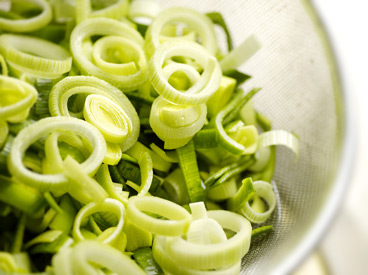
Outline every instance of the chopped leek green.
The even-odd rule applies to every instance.
[[[270,128],[272,119],[261,114],[253,105],[258,88],[245,92],[240,86],[251,77],[238,68],[259,50],[260,44],[253,33],[237,47],[233,47],[231,32],[219,12],[204,13],[185,7],[165,8],[153,0],[12,0],[4,2],[6,6],[0,13],[0,130],[0,273],[32,273],[61,275],[86,274],[147,274],[224,275],[240,273],[242,259],[249,249],[251,240],[272,230],[272,225],[262,225],[272,214],[277,202],[271,183],[275,169],[277,144],[291,148],[297,159],[299,152],[299,139],[296,134]],[[215,24],[226,34],[227,52],[220,50]]]

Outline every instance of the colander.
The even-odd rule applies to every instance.
[[[285,129],[298,135],[300,139],[300,157],[296,163],[293,156],[286,148],[278,148],[274,182],[278,195],[278,206],[267,223],[274,225],[274,231],[263,239],[252,243],[250,250],[242,261],[242,274],[286,274],[291,272],[318,242],[329,225],[341,202],[347,185],[353,150],[351,123],[347,94],[343,91],[336,65],[328,40],[312,4],[305,0],[235,0],[231,1],[209,0],[163,0],[159,1],[164,7],[175,6],[187,6],[203,12],[217,11],[221,12],[231,32],[235,47],[251,34],[255,35],[262,44],[261,50],[242,66],[239,70],[252,75],[252,79],[245,84],[243,88],[262,87],[262,91],[255,96],[255,108],[272,120],[274,129]],[[225,35],[220,43],[225,44]]]

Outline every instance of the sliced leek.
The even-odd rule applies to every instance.
[[[143,39],[139,33],[128,25],[120,21],[106,18],[92,18],[84,21],[76,26],[71,35],[71,42],[70,47],[76,64],[83,74],[95,76],[112,84],[125,91],[131,91],[135,90],[145,82],[147,78],[147,66],[144,51],[140,48],[143,43]],[[93,45],[86,40],[95,35],[103,36],[105,37],[100,39]],[[121,74],[122,66],[125,73]]]
[[[139,118],[135,109],[128,99],[120,90],[106,82],[95,77],[82,76],[66,77],[54,86],[49,97],[49,108],[52,116],[73,116],[80,117],[83,113],[85,117],[100,129],[109,142],[118,142],[122,151],[126,151],[137,141],[139,133]],[[80,114],[71,112],[68,108],[68,102],[72,97],[77,95],[86,96],[94,95],[87,100],[84,96],[80,108],[84,111]],[[114,132],[120,133],[117,137]],[[98,117],[96,113],[100,114]]]
[[[262,181],[257,181],[253,183],[253,186],[255,190],[255,194],[259,196],[264,200],[266,201],[268,209],[264,212],[260,213],[256,212],[250,205],[249,201],[246,202],[239,212],[243,215],[250,221],[253,223],[263,223],[269,218],[273,211],[276,205],[276,196],[272,188],[272,185],[266,182]]]
[[[46,40],[29,36],[10,34],[2,34],[0,37],[0,51],[11,67],[23,73],[38,77],[47,78],[56,78],[70,71],[72,63],[72,58],[69,52],[60,46]]]
[[[0,96],[1,100],[0,105],[0,121],[8,121],[13,123],[17,123],[21,122],[27,118],[30,109],[36,101],[38,94],[37,90],[31,85],[24,81],[15,78],[4,76],[0,76]]]
[[[48,1],[44,0],[28,0],[28,2],[38,7],[42,10],[39,14],[33,17],[21,19],[14,20],[1,17],[0,20],[0,29],[3,30],[13,32],[31,32],[46,26],[52,19],[52,12],[51,7]],[[22,4],[23,0],[11,0],[10,3]]]
[[[15,137],[10,153],[8,161],[8,166],[9,170],[14,177],[25,184],[29,185],[43,191],[65,191],[66,187],[67,179],[63,173],[45,175],[36,173],[29,170],[23,164],[22,159],[29,146],[43,137],[54,131],[62,129],[68,131],[72,131],[84,138],[89,142],[93,149],[93,151],[87,159],[81,165],[86,173],[91,174],[95,173],[105,157],[106,145],[104,138],[97,129],[86,122],[75,118],[59,117],[52,118],[45,118],[34,123],[25,128]]]
[[[127,211],[127,216],[129,220],[141,228],[148,230],[154,234],[170,236],[179,236],[185,233],[188,229],[191,218],[190,214],[182,207],[170,201],[156,197],[150,197],[146,196],[144,197],[131,197],[128,202]],[[157,219],[143,212],[146,212],[159,215],[168,219]]]
[[[154,53],[148,65],[149,77],[151,84],[160,95],[165,99],[175,104],[189,105],[205,103],[212,94],[219,88],[221,79],[221,69],[215,57],[208,53],[206,49],[194,42],[182,41],[169,41],[160,45]],[[175,71],[182,71],[189,76],[186,72],[191,72],[191,69],[187,69],[183,71],[183,67],[188,68],[189,64],[177,64],[174,68],[170,68],[170,73],[165,71],[165,62],[175,56],[180,56],[193,59],[203,68],[203,72],[200,77],[189,89],[184,92],[178,90],[169,84],[168,77]],[[168,66],[173,66],[170,62]]]
[[[181,7],[174,7],[172,8],[166,9],[158,14],[155,18],[152,23],[149,27],[146,33],[145,49],[146,49],[148,56],[152,56],[155,51],[156,51],[160,44],[160,36],[161,32],[165,25],[175,22],[185,23],[189,28],[196,32],[201,41],[202,44],[210,54],[215,55],[217,48],[217,43],[213,25],[210,19],[203,14],[195,10],[187,8]],[[180,38],[177,39],[180,41]]]

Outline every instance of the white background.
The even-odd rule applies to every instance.
[[[348,96],[352,100],[354,120],[354,129],[356,129],[356,154],[354,168],[351,172],[351,178],[347,195],[335,220],[320,246],[326,258],[332,275],[355,274],[353,275],[368,274],[368,0],[313,0],[331,39],[339,65]]]

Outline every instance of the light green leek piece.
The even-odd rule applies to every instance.
[[[152,85],[159,94],[165,99],[173,103],[178,104],[189,105],[205,103],[212,94],[219,88],[221,79],[221,70],[216,58],[211,55],[208,51],[197,43],[185,41],[170,41],[162,44],[157,48],[150,61],[148,66],[149,78]],[[164,72],[165,61],[166,61],[175,56],[180,56],[194,59],[204,70],[199,80],[195,83],[184,93],[171,86],[168,82],[168,76]],[[174,66],[176,66],[178,71],[182,71],[183,66],[192,66],[187,64],[179,64]],[[171,70],[173,74],[175,70]]]
[[[70,47],[76,64],[83,74],[95,76],[106,81],[119,88],[125,91],[131,91],[135,90],[147,80],[147,66],[144,53],[141,47],[143,43],[143,39],[139,32],[123,22],[112,19],[104,18],[92,18],[84,21],[76,26],[71,34]],[[138,70],[137,73],[120,75],[115,73],[119,70],[115,67],[121,67],[120,63],[125,63],[134,62]],[[95,35],[106,36],[111,38],[102,38],[104,42],[98,42],[93,45],[87,39]],[[93,59],[100,56],[106,56],[104,62],[101,60],[96,64]],[[116,56],[115,59],[109,60],[109,55]],[[102,63],[104,66],[97,66]],[[105,70],[107,65],[108,71]],[[138,57],[134,60],[134,56]]]
[[[21,19],[14,20],[0,17],[0,29],[3,30],[13,32],[31,32],[46,26],[52,19],[52,12],[51,7],[48,1],[44,0],[27,0],[27,2],[31,3],[40,8],[41,8],[42,12],[37,15],[33,17]],[[10,0],[11,3],[21,4],[24,1],[20,0]]]
[[[45,78],[56,78],[61,76],[61,75],[70,71],[72,63],[72,58],[69,52],[62,47],[49,41],[42,39],[24,35],[6,34],[2,34],[0,37],[0,51],[8,62],[10,66],[22,73],[25,73],[33,76]]]
[[[191,218],[191,216],[186,209],[170,201],[156,197],[142,196],[144,197],[133,197],[129,198],[127,209],[127,217],[131,222],[144,229],[148,230],[154,234],[169,236],[179,236],[187,232]],[[144,212],[159,215],[168,219],[158,219],[144,213]]]
[[[43,137],[54,131],[62,129],[68,131],[72,131],[87,140],[93,148],[93,151],[87,159],[81,165],[86,174],[94,174],[97,170],[105,156],[106,148],[106,143],[101,133],[94,127],[88,123],[75,118],[61,117],[56,117],[52,118],[45,118],[34,123],[23,129],[14,139],[8,160],[8,167],[10,172],[16,179],[42,191],[48,191],[67,192],[67,178],[63,173],[42,175],[28,170],[23,164],[22,159],[29,146]]]

